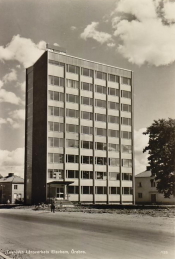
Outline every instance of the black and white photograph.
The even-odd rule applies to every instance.
[[[0,0],[0,259],[175,259],[175,0]]]

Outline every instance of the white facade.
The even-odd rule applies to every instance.
[[[47,197],[52,196],[59,198],[65,198],[68,190],[68,198],[72,201],[92,203],[133,203],[133,174],[134,170],[133,157],[133,97],[132,72],[110,66],[89,61],[52,51],[48,51],[48,84],[47,119],[48,123],[47,136],[47,183],[51,183],[47,192]],[[68,186],[62,185],[61,182],[72,181],[73,183]],[[59,182],[56,186],[53,182]],[[53,188],[50,192],[49,188]]]

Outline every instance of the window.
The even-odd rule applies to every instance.
[[[108,90],[108,94],[114,96],[119,96],[119,90],[115,88],[110,88],[109,86]]]
[[[64,117],[64,109],[59,107],[57,107],[49,106],[49,110],[48,111],[50,116],[57,116]]]
[[[81,186],[81,193],[84,194],[93,194],[93,186]]]
[[[95,145],[95,149],[98,150],[105,150],[106,152],[106,143],[96,142]]]
[[[81,99],[81,103],[85,105],[91,105],[91,107],[93,103],[93,99],[88,97],[83,97],[82,95]]]
[[[105,157],[95,157],[95,164],[102,165],[107,165],[107,158]]]
[[[122,176],[122,180],[128,181],[132,181],[132,174],[128,173],[123,173]]]
[[[52,137],[49,137],[48,140],[48,146],[51,147],[64,147],[64,144],[63,139],[56,138]]]
[[[67,102],[78,103],[79,103],[79,97],[77,95],[67,94],[66,93],[66,98]]]
[[[67,170],[66,172],[67,178],[73,178],[74,179],[75,178],[79,178],[79,171],[73,170]]]
[[[66,142],[66,146],[69,147],[75,148],[79,148],[79,141],[74,139],[67,139]]]
[[[48,127],[49,131],[63,132],[63,123],[53,122],[48,122]]]
[[[86,149],[93,149],[93,142],[89,141],[81,141],[81,148]]]
[[[66,124],[66,131],[72,133],[79,133],[79,126],[78,125],[70,124]]]
[[[63,102],[64,100],[64,94],[59,92],[51,91],[49,91],[49,98],[50,100],[61,101]]]
[[[100,114],[96,113],[95,116],[95,120],[97,121],[106,122],[106,115],[102,114]]]
[[[142,183],[140,181],[138,184],[138,187],[142,187]]]
[[[81,71],[81,75],[88,76],[89,77],[93,77],[93,70],[92,70],[86,68],[82,68]]]
[[[52,179],[63,179],[63,177],[64,171],[59,169],[48,169],[48,177]]]
[[[95,92],[101,93],[102,94],[106,94],[106,87],[99,85],[95,85]]]
[[[153,179],[150,180],[151,186],[151,187],[155,187],[156,185],[155,180]]]
[[[130,159],[122,159],[122,166],[125,167],[130,167],[131,169],[132,165],[132,160]]]
[[[93,91],[93,87],[92,84],[84,82],[82,82],[81,85],[81,89],[87,91]]]
[[[119,159],[120,158],[109,158],[109,165],[112,166],[120,166]]]
[[[77,155],[73,155],[67,154],[66,157],[66,162],[69,163],[79,163],[79,156]]]
[[[121,97],[126,98],[132,99],[131,98],[131,92],[123,90],[121,92]]]
[[[105,172],[95,172],[96,179],[99,179],[97,180],[101,179],[102,180],[106,180],[107,178],[107,173]]]
[[[92,135],[93,133],[93,128],[91,127],[85,126],[81,126],[81,133],[84,134]]]
[[[95,106],[103,108],[106,108],[106,101],[97,99],[95,99]]]
[[[131,139],[132,135],[132,133],[131,132],[123,131],[121,133],[121,137],[125,139]]]
[[[118,194],[120,194],[120,187],[109,187],[109,194],[113,195]]]
[[[81,156],[81,163],[84,164],[93,164],[93,157],[91,156]]]
[[[97,71],[95,72],[96,78],[104,80],[106,80],[106,73],[104,73],[100,71]]]
[[[131,85],[131,79],[129,78],[123,77],[121,78],[122,84]]]
[[[110,115],[108,117],[108,122],[111,123],[119,124],[119,117]]]
[[[138,193],[138,198],[143,198],[142,193]]]
[[[117,82],[118,84],[119,80],[119,76],[110,74],[108,76],[108,80],[112,82]]]
[[[121,110],[127,112],[131,112],[131,105],[127,104],[121,104]]]
[[[59,66],[64,67],[64,63],[59,62],[54,60],[49,60],[49,63],[55,65]]]
[[[114,102],[110,102],[110,100],[108,103],[109,109],[119,110],[119,103]]]
[[[89,120],[93,120],[93,113],[84,111],[82,111],[81,114],[81,118],[84,119]]]
[[[122,117],[121,120],[121,124],[124,125],[131,125],[131,119],[130,118],[126,118]]]
[[[81,178],[84,179],[93,179],[93,171],[81,171]]]
[[[64,163],[64,155],[63,154],[53,153],[49,153],[48,156],[48,163]]]
[[[65,67],[67,68],[67,72],[78,74],[79,72],[79,67],[72,65],[69,64]]]
[[[118,144],[108,143],[108,150],[111,151],[115,151],[119,152],[119,145]]]
[[[79,111],[71,109],[66,109],[66,116],[68,117],[79,118]]]
[[[66,83],[67,87],[77,89],[79,89],[79,82],[74,80],[68,79],[66,79],[66,81],[67,85]]]
[[[106,136],[106,129],[100,128],[95,128],[96,135],[101,136]]]
[[[14,189],[18,189],[18,185],[14,185]]]
[[[122,190],[122,194],[127,195],[132,195],[133,193],[133,189],[130,187],[123,187]]]
[[[49,75],[49,84],[52,85],[60,86],[64,87],[64,79],[59,77]]]
[[[97,186],[95,187],[96,193],[97,194],[107,194],[107,187],[101,186]]]
[[[132,149],[131,145],[122,145],[122,152],[125,153],[132,153]]]
[[[109,129],[108,132],[109,137],[113,137],[118,138],[119,136],[119,131],[117,130],[113,130]]]
[[[113,172],[109,172],[109,180],[120,180],[120,173]]]
[[[68,194],[79,194],[79,186],[68,186]]]

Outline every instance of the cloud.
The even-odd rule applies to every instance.
[[[151,0],[121,0],[117,2],[116,10],[112,14],[112,24],[114,31],[114,37],[120,42],[117,46],[117,50],[130,62],[139,65],[146,63],[151,64],[156,66],[172,64],[175,60],[175,23],[170,24],[169,22],[173,20],[175,7],[175,3]]]
[[[141,173],[141,172],[146,170],[146,166],[148,165],[148,159],[147,161],[148,155],[147,153],[143,153],[143,149],[147,146],[149,139],[148,135],[143,135],[143,131],[144,133],[146,130],[146,128],[142,128],[138,130],[135,130],[134,133],[134,141],[135,159],[135,174]]]
[[[4,150],[0,150],[0,174],[2,174],[4,176],[9,175],[7,174],[11,172],[22,177],[24,177],[24,148],[17,148],[17,149],[12,151]]]
[[[10,113],[11,118],[19,120],[25,120],[25,110],[23,109],[18,109],[20,110],[15,110],[10,112],[9,115]]]
[[[43,41],[41,41],[37,44],[36,44],[30,39],[22,37],[19,35],[15,35],[17,36],[13,36],[13,37],[10,43],[9,43],[4,47],[5,46],[0,46],[0,61],[5,62],[3,61],[15,60],[17,61],[25,67],[25,68],[30,66],[34,64],[34,63],[43,53],[44,46],[47,44]]]
[[[2,88],[4,84],[2,80],[0,80],[0,90]]]
[[[73,31],[75,31],[77,28],[78,27],[72,26],[69,28]]]
[[[57,43],[52,44],[55,46],[59,46],[59,44]]]
[[[5,75],[3,78],[4,83],[15,81],[17,80],[17,73],[15,69],[11,69],[11,72]]]
[[[11,118],[7,118],[7,122],[13,127],[11,128],[18,129],[20,126],[19,122],[16,121]]]
[[[163,10],[165,15],[165,19],[166,19],[170,22],[175,22],[175,2],[166,2],[165,1]]]
[[[112,39],[111,35],[107,33],[98,31],[97,28],[99,24],[98,22],[93,22],[87,26],[84,30],[83,33],[81,33],[80,37],[85,40],[88,40],[86,39],[91,38],[95,40],[101,44],[104,44],[106,42],[110,42]]]
[[[18,97],[17,97],[15,93],[8,91],[7,91],[4,89],[0,89],[0,103],[3,102],[14,104],[18,105],[19,104],[21,103],[21,99]]]
[[[6,124],[7,122],[4,118],[0,118],[0,128],[2,124]]]
[[[107,46],[111,48],[115,47],[116,46],[115,43],[111,42],[113,43],[107,43]]]

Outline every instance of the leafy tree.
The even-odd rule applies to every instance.
[[[153,177],[154,175],[157,182],[157,189],[159,192],[164,194],[164,197],[170,197],[171,194],[175,195],[175,119],[170,118],[167,120],[163,119],[155,120],[151,126],[147,128],[146,132],[142,133],[146,135],[149,134],[149,142],[143,151],[144,152],[148,151],[149,156],[148,158],[151,172]]]

